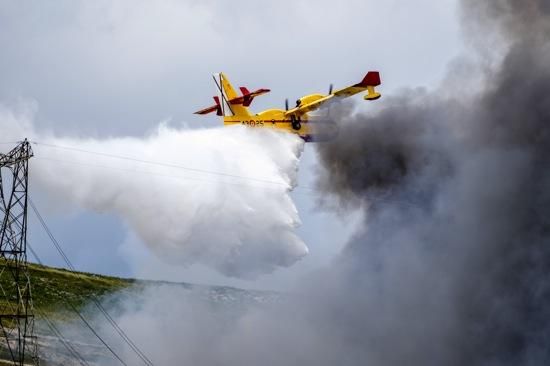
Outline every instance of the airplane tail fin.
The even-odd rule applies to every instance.
[[[226,77],[223,73],[213,75],[214,80],[218,89],[218,96],[214,96],[215,105],[209,107],[195,112],[195,114],[208,114],[214,112],[219,116],[228,116],[232,115],[237,116],[251,116],[251,114],[247,108],[257,96],[270,92],[269,89],[262,88],[251,92],[245,87],[241,87],[239,88],[242,94],[239,96]]]
[[[381,81],[379,72],[375,71],[369,71],[363,79],[360,84],[365,87],[368,86],[377,86],[381,85]]]
[[[369,71],[363,79],[359,85],[367,89],[367,95],[363,96],[365,100],[375,100],[381,97],[380,93],[376,92],[375,87],[381,85],[381,81],[380,77],[379,72],[375,71]]]
[[[226,103],[226,107],[231,111],[233,115],[238,116],[249,116],[251,115],[247,107],[242,104],[236,104],[229,102],[238,98],[239,96],[229,81],[227,77],[224,73],[220,73],[217,79],[218,87],[222,95],[222,100]]]

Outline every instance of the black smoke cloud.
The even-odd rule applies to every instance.
[[[364,226],[349,244],[340,262],[348,264],[344,274],[350,284],[347,300],[353,304],[343,317],[350,326],[346,331],[361,340],[366,349],[375,343],[375,365],[409,364],[414,365],[544,365],[550,362],[550,144],[550,1],[503,1],[480,2],[467,0],[461,3],[466,30],[484,31],[480,34],[468,33],[474,43],[484,44],[482,37],[500,39],[504,57],[499,61],[483,59],[484,65],[494,65],[485,70],[483,86],[473,94],[465,88],[453,96],[441,97],[435,92],[422,95],[412,90],[387,102],[383,110],[375,115],[351,115],[344,118],[340,139],[333,143],[318,146],[323,166],[318,185],[342,205],[363,208],[365,212]],[[356,292],[369,293],[372,298],[357,302]]]

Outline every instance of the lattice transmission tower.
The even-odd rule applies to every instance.
[[[14,149],[5,154],[0,154],[0,279],[0,340],[4,339],[0,346],[0,358],[10,360],[16,365],[38,365],[37,344],[34,334],[34,318],[30,280],[27,268],[27,211],[28,189],[28,163],[33,154],[29,141],[25,140],[17,145]]]

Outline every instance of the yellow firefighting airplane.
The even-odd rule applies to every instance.
[[[241,124],[246,126],[278,129],[297,134],[306,141],[321,141],[330,139],[337,135],[338,130],[335,122],[308,114],[341,98],[345,98],[367,90],[364,100],[376,100],[382,96],[374,88],[381,84],[379,72],[369,71],[361,82],[333,92],[331,84],[328,95],[318,94],[307,95],[297,100],[296,107],[289,109],[288,98],[285,102],[286,109],[269,109],[256,114],[249,113],[248,108],[255,97],[269,92],[269,89],[261,89],[251,92],[245,87],[240,87],[241,95],[239,96],[224,73],[220,73],[213,76],[220,95],[214,97],[215,105],[201,110],[194,113],[202,115],[214,112],[219,116],[223,116],[224,125],[230,125]]]

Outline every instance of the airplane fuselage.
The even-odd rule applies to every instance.
[[[224,116],[224,126],[239,125],[256,128],[269,128],[283,131],[295,134],[299,136],[306,141],[326,141],[337,136],[338,130],[336,123],[327,119],[319,119],[315,118],[315,122],[310,121],[309,115],[303,115],[298,124],[291,119],[285,116],[285,110],[279,109],[269,109],[254,115],[246,116]]]

